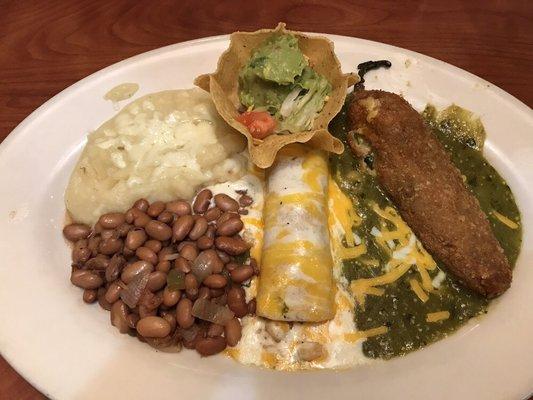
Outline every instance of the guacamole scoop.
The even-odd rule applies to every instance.
[[[239,98],[241,103],[249,111],[267,111],[277,122],[273,132],[283,134],[310,130],[314,119],[323,107],[331,91],[331,85],[323,75],[317,73],[309,66],[309,62],[299,48],[297,38],[289,33],[275,33],[266,39],[264,43],[254,50],[249,61],[241,70],[239,77]]]
[[[262,169],[271,166],[278,151],[283,147],[294,142],[307,143],[313,147],[340,154],[344,149],[343,143],[328,132],[328,124],[339,111],[344,103],[348,86],[357,82],[357,75],[343,74],[338,60],[334,53],[332,42],[324,37],[307,35],[285,29],[285,24],[279,24],[276,29],[265,29],[254,32],[236,32],[230,35],[230,47],[220,56],[215,73],[198,76],[194,84],[210,92],[218,112],[228,124],[247,137],[250,160]],[[273,133],[261,139],[253,136],[244,122],[245,110],[259,113],[274,122]]]

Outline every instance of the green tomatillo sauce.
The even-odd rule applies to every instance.
[[[434,342],[454,331],[473,317],[487,312],[488,300],[458,284],[451,274],[447,273],[438,290],[431,293],[424,304],[411,289],[409,280],[418,276],[416,268],[412,268],[394,283],[379,287],[386,291],[380,296],[366,296],[364,307],[356,306],[356,325],[359,330],[366,330],[382,326],[388,327],[387,333],[367,338],[363,344],[364,354],[369,357],[386,359],[405,354]],[[466,185],[478,199],[483,210],[487,214],[494,232],[513,266],[520,250],[521,236],[520,214],[510,188],[499,174],[485,159],[482,153],[484,130],[479,120],[472,118],[471,113],[454,105],[439,113],[432,106],[428,106],[422,115],[429,127],[450,153],[454,163],[464,175]],[[351,198],[363,222],[352,230],[366,244],[367,253],[359,258],[344,261],[344,274],[348,281],[384,275],[384,268],[390,256],[380,248],[371,232],[373,227],[380,226],[380,216],[373,211],[371,204],[376,203],[382,208],[394,205],[380,187],[372,170],[373,158],[371,153],[362,161],[354,156],[347,143],[346,106],[330,124],[330,131],[344,143],[347,149],[342,155],[332,155],[330,159],[331,172],[340,188]],[[437,322],[426,322],[427,313],[449,310],[450,318]],[[428,273],[432,279],[446,270],[436,259],[438,268]],[[515,224],[514,229],[502,222],[496,215],[503,215]],[[364,262],[364,256],[380,262],[374,266]]]

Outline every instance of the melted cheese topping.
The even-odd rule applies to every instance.
[[[332,274],[333,265],[327,227],[328,216],[326,207],[327,195],[328,169],[327,158],[324,153],[301,145],[291,145],[278,153],[276,162],[269,172],[264,217],[264,239],[260,280],[257,301],[257,314],[273,320],[298,321],[320,321],[331,319],[334,314],[334,304]]]
[[[333,275],[336,285],[331,289],[335,294],[335,314],[332,320],[315,323],[295,323],[275,322],[283,337],[277,343],[267,331],[267,325],[274,323],[257,316],[248,316],[243,319],[243,335],[237,347],[229,349],[225,352],[242,363],[257,365],[279,370],[293,370],[323,368],[347,368],[354,365],[367,363],[373,361],[362,354],[362,343],[366,337],[386,333],[386,326],[362,332],[357,331],[354,318],[355,301],[347,289],[348,283],[342,274],[342,251],[352,251],[349,249],[357,249],[355,237],[352,232],[352,227],[362,222],[351,206],[351,202],[339,189],[333,180],[329,180],[328,221],[330,237],[330,252],[333,257]],[[298,350],[303,343],[316,343],[324,350],[319,357],[311,361],[304,361],[300,359]],[[381,295],[384,290],[377,288],[371,288],[372,295]],[[270,255],[285,259],[298,255]],[[280,230],[278,236],[286,237],[290,233]],[[309,174],[306,179],[317,181],[315,177]],[[287,246],[281,251],[289,252],[291,246]],[[344,240],[353,247],[344,247]],[[304,243],[300,246],[313,246],[309,243]],[[358,256],[353,253],[349,256]]]

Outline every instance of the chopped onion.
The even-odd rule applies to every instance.
[[[192,315],[201,319],[207,321],[221,325],[224,325],[234,317],[234,313],[230,309],[225,306],[220,305],[210,301],[206,299],[197,299],[194,304],[192,308]]]
[[[178,329],[176,329],[173,334],[167,336],[162,338],[152,338],[144,337],[143,339],[151,346],[157,349],[162,351],[175,353],[176,352],[180,352],[182,348],[181,343],[181,336]]]
[[[169,254],[163,257],[164,260],[167,261],[171,261],[175,260],[180,257],[180,254],[178,253],[172,253],[174,254]]]
[[[190,328],[186,329],[182,329],[182,328],[179,329],[181,337],[182,337],[184,341],[189,342],[190,342],[195,339],[200,329],[198,325],[194,323]]]
[[[280,108],[280,114],[285,118],[289,116],[292,112],[296,104],[296,100],[302,89],[301,87],[297,86],[287,95]]]
[[[140,298],[147,284],[149,277],[149,272],[141,275],[136,276],[126,287],[122,289],[120,293],[120,297],[122,300],[128,307],[133,308],[137,305]]]
[[[207,252],[202,252],[194,261],[191,267],[191,271],[196,277],[198,282],[201,283],[205,278],[213,273],[213,261],[212,263],[213,258],[209,256]]]

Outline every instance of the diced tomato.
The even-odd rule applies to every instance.
[[[260,111],[247,111],[240,115],[237,120],[247,127],[251,135],[255,138],[259,139],[263,139],[274,132],[274,129],[276,125],[276,121],[268,112]]]

